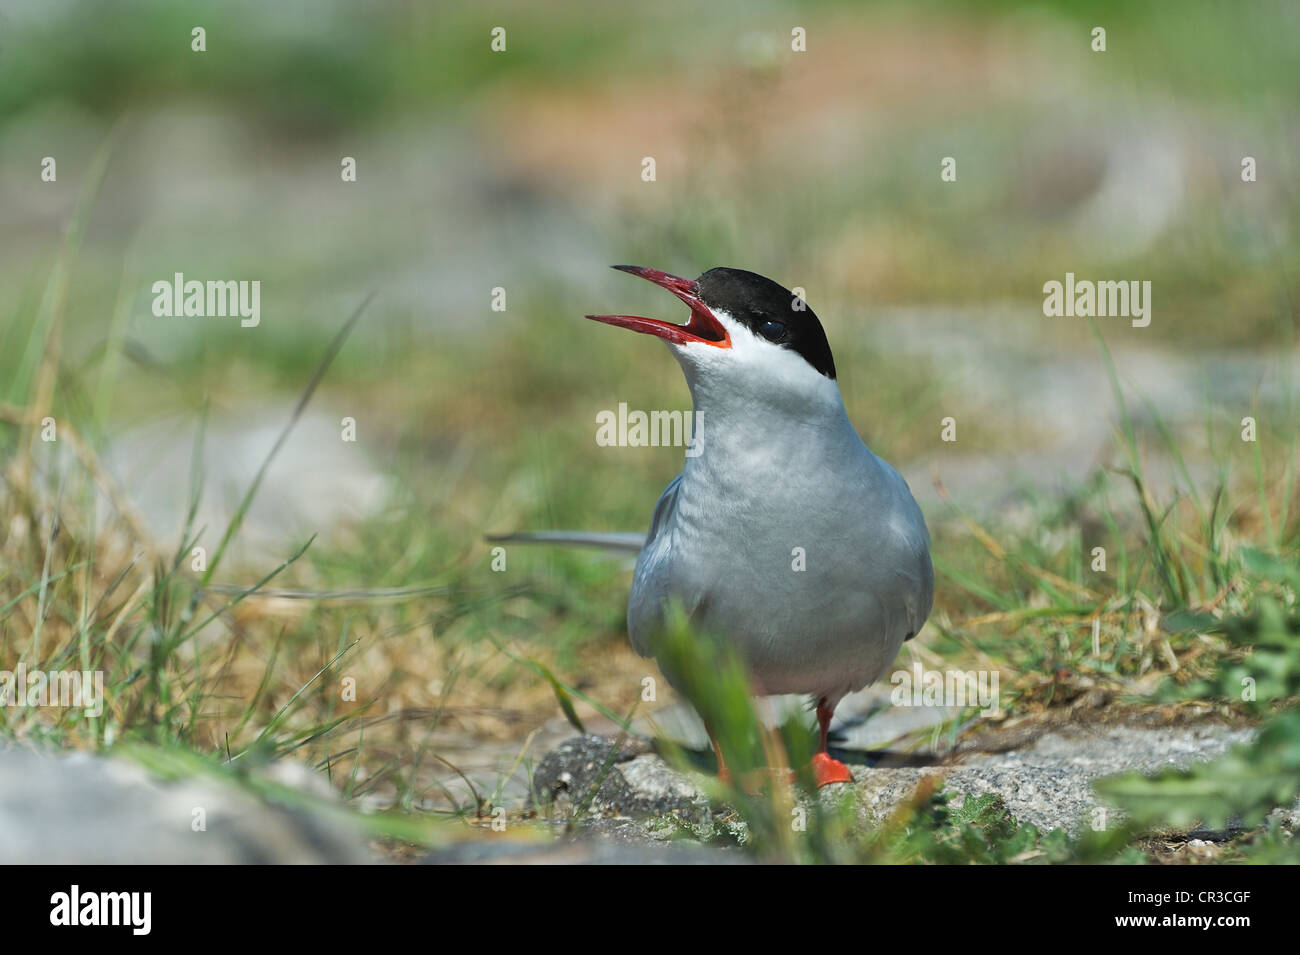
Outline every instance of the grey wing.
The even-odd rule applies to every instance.
[[[910,640],[918,634],[928,617],[933,604],[934,582],[933,567],[928,553],[921,555],[916,574],[897,572],[905,578],[909,586],[905,589],[905,612],[908,622],[909,628],[903,642]]]
[[[677,494],[682,477],[680,473],[669,484],[657,502],[638,562],[630,596],[627,617],[629,637],[633,647],[640,656],[649,656],[648,636],[658,626],[662,609],[660,596],[650,581],[651,567],[655,564],[666,533],[671,526],[677,503]]]
[[[930,550],[929,534],[919,510],[913,502],[916,514],[915,535],[910,535],[906,548],[911,559],[900,568],[896,566],[894,573],[905,580],[905,585],[899,590],[903,598],[903,610],[908,627],[904,642],[916,636],[922,628],[932,609],[934,593],[934,573]]]
[[[650,526],[644,541],[644,549],[652,549],[661,534],[668,525],[676,508],[677,493],[682,477],[680,472],[669,484],[658,500],[653,513]]]

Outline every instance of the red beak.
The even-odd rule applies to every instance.
[[[653,269],[626,265],[618,265],[613,268],[639,276],[668,290],[691,308],[690,320],[684,325],[645,317],[626,315],[586,315],[592,320],[656,336],[672,344],[680,345],[702,343],[724,348],[731,347],[729,335],[725,327],[699,298],[696,282]]]

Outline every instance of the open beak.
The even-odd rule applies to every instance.
[[[680,325],[661,320],[631,315],[586,315],[588,319],[656,336],[672,344],[680,345],[702,343],[724,348],[732,347],[727,330],[697,295],[697,282],[649,268],[616,264],[613,268],[639,276],[669,291],[690,307],[690,318],[686,324]]]

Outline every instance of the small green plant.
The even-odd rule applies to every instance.
[[[1291,806],[1300,795],[1300,711],[1294,704],[1300,693],[1300,612],[1295,608],[1300,572],[1295,565],[1251,549],[1242,553],[1242,563],[1262,581],[1253,611],[1218,620],[1187,621],[1221,633],[1236,652],[1222,656],[1212,678],[1185,688],[1184,694],[1198,698],[1215,696],[1242,706],[1265,719],[1253,741],[1185,771],[1167,771],[1153,777],[1131,774],[1097,784],[1098,793],[1127,812],[1133,826],[1144,829],[1185,829],[1198,823],[1215,828],[1259,826],[1274,808]],[[1270,829],[1270,852],[1276,855],[1287,845],[1284,834]],[[1291,847],[1291,859],[1300,859],[1300,850]]]

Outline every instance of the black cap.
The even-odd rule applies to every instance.
[[[753,272],[719,266],[706,272],[697,280],[697,294],[706,305],[723,310],[761,337],[800,355],[820,373],[834,381],[836,374],[831,351],[821,324],[811,309],[791,292],[772,280]]]

